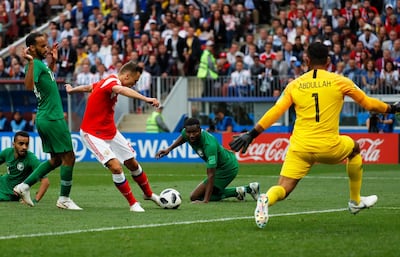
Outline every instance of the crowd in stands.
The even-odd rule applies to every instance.
[[[400,92],[399,74],[400,62],[400,0],[308,0],[274,1],[252,0],[171,0],[167,1],[159,0],[150,1],[138,0],[84,0],[80,1],[68,1],[57,22],[51,22],[46,33],[50,46],[59,42],[59,60],[54,72],[57,77],[76,84],[88,84],[118,70],[121,65],[129,61],[139,62],[151,77],[197,76],[200,60],[208,42],[212,42],[212,53],[215,59],[217,78],[212,78],[213,86],[218,85],[219,90],[209,90],[213,96],[228,96],[234,87],[248,87],[247,96],[278,96],[288,82],[304,73],[308,68],[304,58],[304,53],[310,43],[319,40],[330,48],[330,61],[329,70],[350,78],[369,94],[380,93],[391,94]],[[49,17],[49,1],[31,0],[0,0],[0,30],[3,34],[3,43],[10,30],[9,15],[14,14],[21,20],[21,13],[35,13],[35,22],[27,22],[28,31],[45,21],[45,17]],[[24,63],[11,45],[8,58],[0,58],[0,78],[24,78]],[[150,85],[141,85],[142,91],[151,94]],[[21,22],[19,36],[27,32]]]

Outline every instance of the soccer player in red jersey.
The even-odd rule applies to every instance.
[[[100,162],[111,171],[114,184],[129,203],[131,212],[144,212],[144,210],[134,196],[132,192],[129,184],[125,177],[121,163],[123,163],[129,170],[133,179],[140,187],[144,193],[144,200],[151,200],[159,205],[159,196],[153,193],[147,178],[146,174],[136,159],[136,153],[126,138],[118,131],[114,122],[114,108],[119,94],[132,98],[138,99],[150,104],[155,107],[159,107],[159,102],[157,99],[144,96],[131,88],[140,77],[142,69],[132,62],[128,62],[122,66],[117,74],[112,74],[97,82],[90,85],[81,85],[73,88],[69,83],[65,85],[67,93],[86,92],[90,92],[81,126],[80,134],[85,145],[96,157],[99,162]]]

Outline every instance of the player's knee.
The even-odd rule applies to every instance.
[[[135,176],[139,176],[142,172],[143,171],[141,166],[139,165],[141,164],[137,164],[137,168],[136,169],[132,168],[134,169],[130,169],[130,174],[135,177]]]
[[[122,166],[121,165],[118,160],[114,159],[113,159],[109,161],[104,165],[114,174],[119,174],[123,172]]]

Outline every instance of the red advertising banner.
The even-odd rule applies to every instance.
[[[371,133],[353,133],[348,135],[360,144],[362,158],[364,163],[385,164],[395,164],[399,163],[399,135],[395,133],[379,134]],[[256,138],[248,148],[246,154],[236,153],[236,156],[239,162],[248,163],[283,163],[287,150],[288,150],[290,134],[280,133],[263,133]],[[228,143],[232,140],[233,134],[229,133],[224,133],[222,140],[223,146],[230,150]]]

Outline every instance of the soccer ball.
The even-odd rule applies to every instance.
[[[167,209],[177,209],[180,205],[182,201],[180,194],[177,190],[171,188],[167,188],[160,193],[160,204],[162,208]]]

